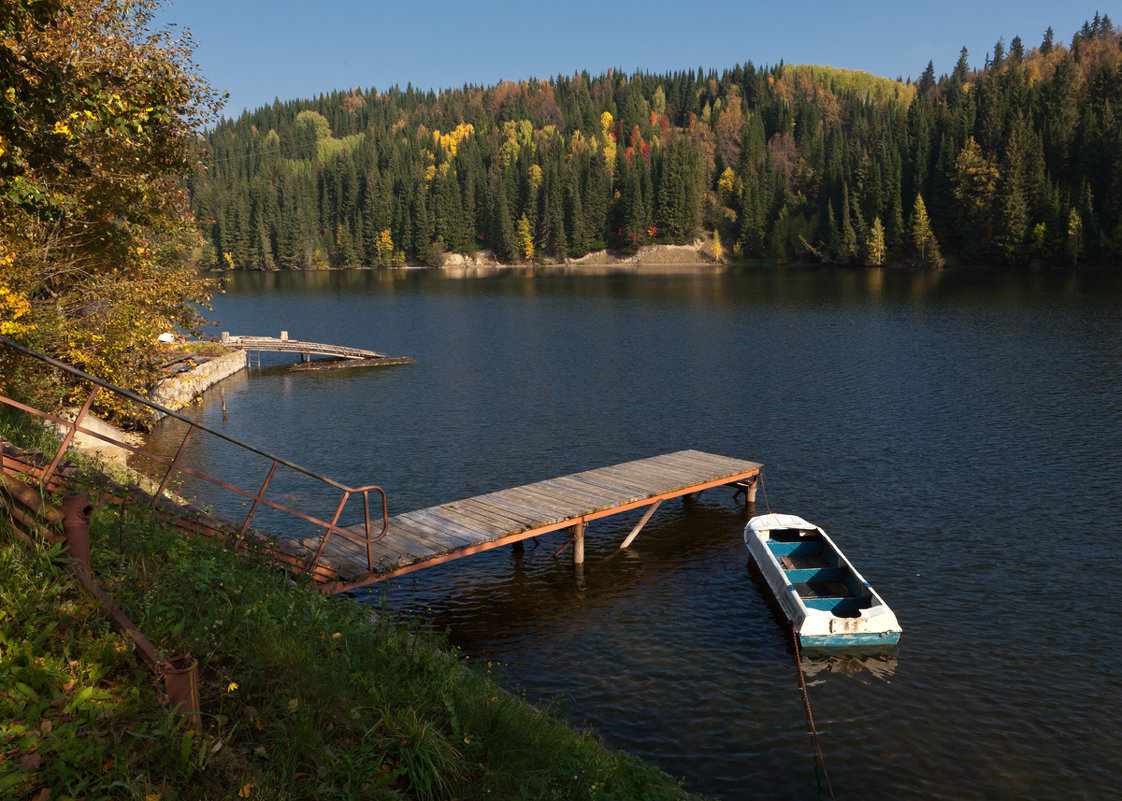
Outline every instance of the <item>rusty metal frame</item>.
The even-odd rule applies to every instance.
[[[377,485],[349,487],[207,426],[137,394],[0,336],[0,344],[93,384],[93,388],[73,422],[37,409],[0,394],[0,402],[66,428],[66,433],[50,464],[40,477],[40,483],[45,487],[55,473],[76,433],[83,433],[119,447],[168,468],[153,500],[161,496],[175,473],[186,474],[253,501],[252,505],[237,534],[244,535],[261,504],[303,520],[323,529],[323,535],[314,556],[306,562],[303,572],[314,573],[331,534],[337,534],[367,548],[368,571],[374,570],[371,546],[386,535],[389,521],[387,496],[383,488]],[[174,457],[170,460],[109,436],[91,430],[81,425],[93,403],[94,398],[101,389],[107,389],[120,396],[188,424],[189,428]],[[272,462],[266,478],[257,493],[246,490],[180,464],[188,443],[198,429]],[[283,466],[340,491],[342,496],[330,523],[264,497],[278,466]],[[353,494],[362,494],[364,507],[364,526],[362,536],[337,525],[346,504]],[[379,533],[372,535],[369,495],[373,491],[381,496],[382,523]]]

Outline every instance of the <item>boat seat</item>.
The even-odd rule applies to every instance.
[[[854,597],[854,594],[845,583],[840,582],[826,582],[802,583],[794,585],[796,591],[801,598],[812,599],[843,598]]]
[[[797,529],[777,529],[769,532],[768,537],[769,541],[786,543],[795,542],[820,541],[822,536],[816,531],[804,531]]]
[[[784,570],[822,569],[830,567],[829,564],[821,554],[813,554],[803,555],[793,554],[779,557],[778,561]]]

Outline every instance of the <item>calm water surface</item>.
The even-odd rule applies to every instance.
[[[350,484],[380,483],[388,489],[392,513],[686,447],[764,462],[767,500],[773,510],[797,513],[827,528],[894,609],[905,630],[898,650],[874,659],[806,662],[828,772],[838,799],[1120,798],[1122,499],[1122,282],[1101,276],[833,271],[769,267],[682,275],[506,276],[467,280],[373,272],[234,276],[211,315],[220,330],[364,346],[418,360],[409,366],[299,374],[281,367],[292,359],[265,354],[263,368],[226,381],[227,417],[215,391],[193,412],[208,424]],[[575,572],[559,533],[517,554],[504,548],[379,585],[365,600],[430,620],[475,662],[491,662],[509,686],[602,733],[606,740],[684,778],[687,788],[726,800],[820,798],[791,648],[749,572],[741,534],[747,510],[727,490],[712,490],[690,505],[666,503],[627,553],[615,552],[635,518],[600,521],[590,529],[585,569]],[[230,478],[245,473],[239,458],[206,439],[192,443],[192,460]],[[277,485],[284,501],[320,502],[312,491]],[[156,431],[159,447],[175,447],[179,425]]]

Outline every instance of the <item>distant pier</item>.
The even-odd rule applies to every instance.
[[[287,331],[282,331],[279,338],[260,336],[231,335],[227,332],[222,332],[221,343],[228,348],[258,352],[258,363],[260,363],[260,352],[265,351],[300,353],[302,362],[309,363],[313,355],[323,356],[335,359],[351,360],[357,364],[370,365],[382,365],[411,363],[413,359],[406,357],[392,357],[372,350],[353,347],[301,341],[289,338]]]

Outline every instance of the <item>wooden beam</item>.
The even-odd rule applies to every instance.
[[[619,547],[621,550],[627,548],[634,540],[638,535],[642,529],[662,503],[661,499],[650,506],[639,521]]]

